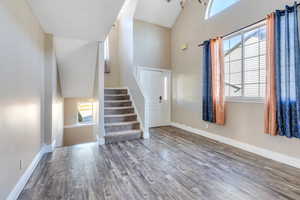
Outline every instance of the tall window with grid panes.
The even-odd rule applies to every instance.
[[[259,99],[263,99],[265,95],[266,75],[266,28],[265,24],[260,24],[247,30],[244,30],[237,34],[229,36],[223,40],[224,52],[225,74],[225,92],[227,99],[239,99],[244,100]]]

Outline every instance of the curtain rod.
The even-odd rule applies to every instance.
[[[222,36],[219,37],[224,38],[232,34],[236,33],[240,31],[242,31],[242,30],[255,25],[256,24],[257,24],[266,20],[266,18],[264,18],[260,20],[248,25],[237,30],[231,32]],[[204,42],[200,44],[197,46],[200,47],[204,45]],[[299,2],[297,5],[298,7],[300,4]]]
[[[245,29],[261,22],[265,21],[267,19],[265,18],[263,19],[262,19],[253,23],[243,27],[237,30],[231,32],[222,36],[219,37],[224,38],[228,36],[243,30],[244,29]],[[204,45],[204,42],[200,44],[197,46],[200,47]]]

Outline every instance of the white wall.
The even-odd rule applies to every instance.
[[[96,135],[97,140],[100,145],[104,144],[104,136],[106,135],[104,125],[105,127],[104,116],[104,89],[105,85],[104,74],[104,45],[103,41],[98,43],[97,54],[97,61],[95,77],[94,97],[95,101],[94,104],[95,109],[94,115],[95,121],[95,125],[93,130],[95,137]]]
[[[133,17],[138,0],[127,0],[125,4],[127,4],[123,8],[119,17],[118,26],[119,34],[118,32],[119,38],[119,53],[120,77],[121,86],[128,87],[130,91],[132,100],[133,100],[136,106],[137,110],[136,110],[141,119],[141,123],[144,128],[144,135],[147,139],[148,135],[147,114],[145,111],[145,99],[141,90],[138,85],[134,75],[135,68],[134,63],[133,57],[134,53],[133,40]]]
[[[15,0],[2,0],[0,3],[0,25],[1,23],[0,33],[0,127],[0,199],[5,199],[13,188],[25,170],[39,151],[42,145],[43,132],[42,115],[43,87],[44,49],[44,34],[39,25],[25,1]],[[23,162],[23,168],[19,169],[21,159]]]
[[[134,20],[133,30],[134,36],[134,62],[136,66],[142,66],[160,68],[164,68],[168,69],[171,68],[171,29],[139,20]]]
[[[265,0],[242,0],[218,15],[208,20],[204,20],[205,10],[197,1],[190,1],[181,14],[172,30],[172,59],[173,81],[172,121],[183,124],[242,142],[295,157],[300,158],[300,139],[289,139],[285,137],[272,137],[263,133],[264,113],[264,105],[252,103],[233,103],[227,102],[226,111],[226,126],[220,126],[209,124],[209,128],[206,130],[206,124],[202,119],[202,49],[196,46],[204,40],[231,32],[261,19],[273,11],[284,8],[284,5],[288,4],[292,5],[294,1],[288,0],[279,0],[275,1]],[[189,49],[185,51],[180,51],[180,46],[185,43],[189,43]]]
[[[45,136],[44,140],[46,144],[50,144],[54,143],[58,147],[63,145],[63,128],[64,124],[63,115],[63,99],[61,95],[61,91],[57,65],[54,45],[53,40],[53,36],[49,34],[46,34],[45,39],[45,78],[44,76],[45,82],[45,98],[44,103],[45,101],[44,107],[45,111],[44,117],[45,117],[44,121],[45,127]]]
[[[59,77],[56,82],[53,82],[57,84],[55,85],[54,86],[53,98],[52,105],[52,144],[55,143],[56,147],[59,147],[63,146],[63,137],[64,131],[63,133],[64,121],[64,116],[63,112],[64,108],[64,103],[63,99],[61,95]],[[58,76],[57,67],[56,69],[55,74],[57,78]]]
[[[133,20],[133,28],[134,66],[142,66],[171,69],[171,29],[139,20]],[[109,35],[109,60],[108,64],[110,68],[111,72],[105,75],[105,87],[115,88],[121,86],[120,79],[120,69],[118,49],[119,47],[119,43],[118,39],[119,35],[119,24],[117,23],[112,29]]]
[[[105,73],[105,87],[116,88],[116,87],[120,87],[120,69],[118,55],[118,44],[119,46],[118,39],[118,28],[117,23],[111,30],[111,31],[108,36],[109,48],[109,59],[108,64],[110,68],[110,73]]]

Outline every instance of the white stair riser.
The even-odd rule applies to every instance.
[[[137,115],[131,115],[133,116],[128,116],[112,117],[105,117],[105,123],[111,123],[124,122],[137,121]]]
[[[137,123],[122,125],[112,125],[114,126],[109,125],[105,125],[105,129],[107,133],[110,132],[116,132],[125,131],[132,130],[136,130],[140,129],[140,125],[137,121]]]

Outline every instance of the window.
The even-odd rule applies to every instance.
[[[78,123],[92,123],[93,121],[93,103],[91,102],[86,102],[84,103],[78,103]]]
[[[234,4],[240,0],[210,0],[208,6],[207,11],[206,9],[206,14],[205,19],[207,19],[217,14]]]
[[[109,60],[109,37],[107,37],[104,43],[104,60],[107,61]]]
[[[167,101],[168,99],[168,78],[166,75],[164,78],[164,100]]]
[[[265,96],[266,74],[266,28],[265,24],[261,24],[253,27],[249,30],[245,30],[236,35],[230,36],[224,39],[224,48],[225,92],[226,97],[230,97],[232,99],[261,99]]]

